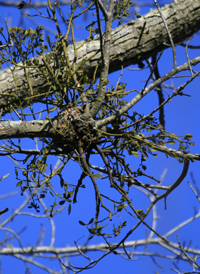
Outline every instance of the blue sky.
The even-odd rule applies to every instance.
[[[192,96],[190,97],[177,97],[171,102],[165,106],[166,124],[166,129],[172,133],[179,135],[192,134],[195,147],[191,147],[191,153],[200,153],[200,147],[199,140],[200,94],[199,92],[200,80],[196,78],[183,92]],[[80,245],[85,243],[87,239],[88,233],[84,227],[79,225],[78,221],[81,220],[86,223],[93,217],[95,198],[93,188],[89,178],[85,178],[84,182],[87,187],[78,193],[78,203],[72,205],[72,212],[68,216],[67,209],[52,218],[56,225],[56,237],[55,246],[61,247],[68,246],[74,246],[74,239]],[[190,164],[188,175],[179,187],[167,199],[167,210],[164,210],[164,202],[160,201],[157,205],[158,214],[160,218],[156,230],[161,234],[165,233],[194,214],[194,205],[199,211],[199,204],[195,196],[187,182],[192,183],[190,172],[192,172],[197,183],[199,182],[199,162]],[[161,269],[155,265],[150,257],[141,257],[139,260],[129,261],[115,255],[110,255],[99,262],[95,268],[87,271],[89,273],[153,273],[153,269],[161,273],[175,273],[170,270],[172,264],[167,259],[160,259],[156,260],[165,268]],[[18,232],[25,227],[27,227],[20,237],[24,246],[33,245],[36,243],[41,229],[41,223],[46,231],[44,241],[44,245],[49,245],[51,238],[51,227],[48,220],[42,219],[34,219],[29,216],[17,216],[13,221],[8,224],[8,227]],[[147,172],[158,178],[162,175],[165,169],[167,170],[163,183],[164,185],[168,185],[177,179],[182,170],[182,165],[174,159],[167,158],[159,153],[159,158],[149,158],[146,163],[148,167]],[[0,160],[1,165],[0,178],[9,172],[10,176],[1,182],[1,189],[0,196],[6,193],[18,190],[16,186],[15,173],[13,167],[17,165],[7,157],[1,157]],[[121,79],[122,82],[127,82],[127,90],[132,89],[136,89],[141,90],[144,84],[142,81],[147,78],[149,74],[149,70],[139,71],[132,71],[126,68]],[[196,246],[200,244],[199,232],[200,220],[198,219],[192,223],[178,231],[179,239],[187,245],[192,240],[191,246]],[[1,256],[1,269],[0,273],[15,273],[16,269],[18,273],[26,273],[25,265],[20,260],[6,256]],[[133,109],[141,114],[148,115],[158,104],[157,93],[153,91],[142,99]],[[0,23],[5,29],[4,19],[7,14],[9,27],[14,26],[20,26],[22,23],[20,19],[21,11],[16,8],[1,7],[0,12]],[[0,199],[0,209],[9,207],[9,212],[2,216],[0,221],[5,220],[19,205],[23,203],[24,199],[20,194],[6,199]],[[81,171],[76,163],[71,162],[64,168],[63,175],[66,181],[74,184],[78,181]],[[167,49],[161,58],[159,66],[160,75],[163,75],[172,69],[172,49]],[[148,206],[148,201],[145,195],[135,189],[131,189],[131,195],[135,208],[141,208],[145,210]],[[76,39],[80,40],[85,38],[85,26],[89,22],[85,21],[77,20],[77,26]],[[177,45],[176,49],[178,66],[186,61],[185,49]],[[128,240],[145,239],[146,228],[142,227],[132,234]],[[101,192],[106,191],[107,194],[111,193],[108,181],[98,179],[98,185]],[[81,256],[69,259],[71,264],[77,264],[81,266],[87,263],[86,259]],[[40,20],[36,17],[32,17],[39,24],[44,24],[45,28],[53,29],[53,24],[48,21]],[[110,83],[115,85],[121,72],[119,71],[109,76]],[[130,229],[133,225],[133,220],[124,213],[122,221],[127,217],[127,226],[126,231]],[[198,56],[200,50],[188,50],[190,59]],[[23,23],[25,28],[36,28],[27,18]],[[166,252],[156,246],[148,247],[148,251]],[[48,273],[31,265],[32,273]],[[178,87],[185,80],[181,79],[173,79],[174,86]],[[188,264],[179,264],[181,269],[187,271],[192,269]],[[103,242],[103,239],[94,238],[89,244],[98,244]],[[199,45],[199,34],[192,39],[192,44]],[[89,255],[94,259],[101,255],[101,252],[94,252]],[[58,263],[54,261],[48,261],[47,266],[57,267]],[[48,207],[52,202],[52,198],[48,197],[45,201]],[[35,213],[35,211],[26,207],[23,212]],[[54,179],[55,188],[59,183],[59,177]],[[0,232],[0,238],[2,241],[5,236],[5,232]],[[139,10],[142,14],[148,12],[149,8]],[[30,142],[26,139],[24,146],[30,147]],[[176,241],[176,236],[174,233],[169,239]],[[146,219],[150,226],[152,219],[151,216]],[[13,244],[18,247],[18,243],[14,239]],[[131,93],[127,99],[131,98],[135,95]],[[138,160],[134,159],[133,165],[136,165]],[[142,251],[143,249],[139,247],[135,251]],[[102,216],[106,216],[104,210],[102,210]],[[56,162],[57,158],[52,160],[52,164]],[[94,158],[94,164],[98,164],[97,160]],[[44,8],[40,10],[45,13],[47,12]],[[67,17],[68,10],[64,10],[65,13]],[[90,14],[87,20],[90,20],[92,15]],[[196,72],[200,66],[196,66]],[[149,182],[144,179],[144,183]],[[115,238],[113,242],[118,241]],[[170,84],[171,80],[166,83]],[[107,226],[111,227],[111,223]],[[29,11],[34,14],[32,10]]]

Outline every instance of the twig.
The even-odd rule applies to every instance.
[[[184,254],[188,259],[190,261],[198,267],[198,269],[200,269],[200,265],[195,261],[186,253],[184,249],[181,245],[179,239],[178,234],[176,234],[178,243],[180,248]]]
[[[101,0],[95,0],[95,3],[99,3],[98,4],[106,20],[108,19],[109,15],[103,4]]]
[[[7,208],[5,209],[0,211],[0,215],[4,214],[4,213],[8,212],[9,209]]]
[[[100,48],[101,52],[102,66],[104,62],[104,52],[103,48],[104,44],[103,35],[101,25],[101,21],[99,11],[99,2],[102,2],[98,0],[95,0],[95,3],[97,15],[97,20],[99,32],[100,38]]]
[[[191,74],[193,77],[193,71],[192,70],[190,61],[187,50],[188,48],[189,43],[190,43],[194,36],[194,34],[189,40],[186,45],[185,49],[186,57],[187,55],[188,65],[190,69]]]
[[[159,5],[156,0],[154,0],[155,3],[162,19],[168,34],[169,39],[172,47],[173,55],[174,68],[177,68],[176,54],[175,47],[173,41],[173,40],[170,33],[165,19],[159,6]]]
[[[200,202],[200,198],[197,194],[195,190],[192,186],[188,180],[188,183],[195,195],[199,202]]]

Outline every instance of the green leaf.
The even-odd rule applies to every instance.
[[[67,201],[63,200],[59,202],[59,205],[62,205]]]
[[[22,181],[19,181],[16,185],[17,187],[22,185]]]
[[[70,202],[68,209],[68,215],[70,215],[71,211],[71,204]]]
[[[117,209],[118,212],[122,211],[123,208],[128,206],[126,205],[128,204],[122,204],[118,206]]]
[[[142,169],[145,170],[146,170],[147,167],[144,165],[142,165]]]
[[[45,172],[46,168],[47,168],[47,164],[43,164],[41,168],[41,171],[44,172]]]
[[[136,210],[137,214],[141,215],[139,214],[143,214],[143,210],[142,209],[138,209]]]
[[[190,134],[186,134],[184,138],[184,139],[191,140],[193,136]]]
[[[101,232],[103,228],[100,224],[97,228],[97,233],[101,233]]]
[[[62,177],[60,180],[60,183],[61,189],[64,185],[64,181]]]
[[[50,42],[50,38],[48,34],[46,38],[46,39],[49,44]]]
[[[98,179],[102,176],[100,174],[96,174],[92,176],[96,179]]]
[[[16,167],[15,169],[15,173],[18,178],[18,171]]]
[[[185,146],[181,144],[179,147],[179,150],[187,149],[186,148]]]
[[[127,222],[128,221],[124,221],[122,225],[122,226],[126,226]]]
[[[139,153],[135,151],[132,151],[131,154],[136,157],[139,157]]]
[[[85,226],[85,223],[83,221],[79,221],[79,224],[83,226]]]
[[[93,229],[88,229],[91,234],[95,235],[95,228],[91,228]]]
[[[28,174],[26,173],[28,172],[24,171],[21,173],[25,176]]]
[[[68,198],[72,197],[74,192],[73,191],[69,191],[71,192],[68,192],[67,198]]]
[[[92,218],[89,222],[88,224],[91,224],[94,220],[94,218]]]
[[[177,143],[174,141],[168,141],[167,143],[171,145],[173,145]]]
[[[31,28],[29,30],[30,35],[31,35],[35,34],[35,30]]]
[[[119,205],[117,208],[118,213],[119,212],[122,211],[123,207],[123,205]]]
[[[191,146],[195,146],[195,143],[193,142],[189,142],[190,147]]]
[[[90,240],[95,236],[93,235],[89,237],[88,240]]]

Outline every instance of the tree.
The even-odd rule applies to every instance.
[[[30,263],[50,273],[58,273],[44,261],[40,262],[41,258],[58,259],[62,273],[69,270],[76,273],[90,269],[107,256],[113,254],[132,260],[138,255],[147,255],[155,261],[157,257],[169,258],[174,264],[176,259],[185,261],[194,267],[193,273],[199,269],[198,256],[200,251],[195,247],[186,246],[178,239],[171,239],[170,236],[179,229],[200,216],[198,211],[185,222],[162,234],[157,229],[157,206],[167,209],[170,205],[170,196],[180,188],[188,172],[189,162],[200,161],[200,155],[192,152],[193,146],[192,135],[185,130],[184,120],[180,135],[169,131],[163,109],[177,97],[179,101],[188,99],[190,95],[186,89],[194,80],[198,81],[200,70],[196,71],[199,67],[200,57],[190,58],[189,49],[194,50],[199,47],[190,44],[192,35],[200,29],[200,1],[175,1],[161,9],[155,0],[156,9],[127,23],[123,22],[124,18],[129,19],[133,13],[130,1],[120,1],[105,3],[98,0],[88,2],[78,1],[69,4],[69,17],[65,15],[58,1],[54,6],[49,0],[46,13],[42,13],[34,4],[22,2],[18,7],[23,10],[28,7],[33,12],[29,17],[39,17],[54,22],[57,32],[55,37],[46,35],[44,43],[43,27],[24,29],[20,27],[14,27],[1,30],[2,41],[1,50],[1,66],[8,66],[0,75],[1,96],[0,101],[1,112],[0,139],[4,141],[1,146],[1,155],[3,160],[6,156],[14,162],[16,185],[26,200],[7,217],[9,204],[2,209],[1,213],[5,220],[1,222],[0,229],[7,232],[2,243],[0,254],[13,256],[23,261],[28,271]],[[43,228],[35,245],[25,245],[16,231],[9,227],[10,221],[20,214],[40,218],[47,218],[52,226],[51,243],[43,244],[44,238]],[[55,217],[66,211],[66,205],[69,216],[73,216],[88,236],[87,241],[74,239],[74,247],[59,247],[55,245]],[[159,174],[153,175],[149,169],[150,162],[164,161],[162,155],[180,162],[183,167],[177,179],[162,186]],[[139,87],[127,88],[129,82],[122,82],[125,68],[137,63],[139,72],[147,71],[145,82]],[[87,26],[88,36],[81,42],[75,42],[75,25],[77,20],[91,12],[95,13]],[[160,103],[149,105],[150,112],[132,110],[136,105],[145,100],[147,94],[156,92]],[[162,56],[167,48],[171,48],[173,64],[171,69],[161,74],[158,69],[162,66]],[[179,65],[178,50],[177,44],[185,47],[187,60]],[[68,181],[65,169],[73,163],[72,173],[77,173],[77,181]],[[132,235],[147,228],[147,238],[130,240]],[[146,247],[154,244],[163,247],[165,252],[146,252]],[[87,262],[72,264],[73,257],[80,255]],[[135,192],[145,194],[140,208]],[[119,80],[112,79],[112,73],[121,70]],[[82,199],[91,207],[89,215],[83,206]],[[103,251],[103,255],[90,256],[90,251]],[[196,191],[191,185],[193,190],[199,202],[198,187]],[[141,253],[135,250],[140,246],[144,247]],[[62,29],[60,21],[64,23],[66,30]],[[94,188],[91,195],[90,182]],[[78,206],[78,215],[73,213]],[[23,211],[28,205],[29,211]],[[156,117],[158,111],[159,122]],[[99,237],[103,243],[98,242]]]

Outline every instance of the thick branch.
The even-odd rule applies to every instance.
[[[47,120],[34,120],[30,121],[11,121],[1,122],[0,125],[0,139],[19,138],[24,138],[45,137],[54,137],[56,133],[51,123]],[[54,124],[55,129],[56,127],[57,121],[55,119]]]
[[[1,249],[0,252],[1,255],[5,255],[26,254],[28,255],[42,253],[49,253],[62,255],[60,254],[65,254],[77,253],[78,256],[80,254],[77,249],[77,247],[64,247],[58,248],[47,246],[39,246],[34,248],[32,247],[24,247],[23,249],[15,247],[6,247]],[[150,238],[152,239],[148,239],[133,241],[129,241],[124,243],[124,246],[127,247],[140,246],[152,244],[159,244],[163,243],[162,239],[158,238]],[[109,250],[106,248],[108,248],[107,244],[98,244],[100,245],[80,246],[78,248],[84,252],[93,251],[97,251],[102,250],[100,251],[105,251]],[[200,255],[200,250],[191,248],[188,248],[187,251],[195,254]],[[179,245],[169,241],[169,246],[171,246],[178,249]],[[199,215],[195,216],[194,220],[195,219],[199,217]],[[121,249],[122,245],[118,247]],[[118,244],[113,244],[113,246],[117,245]]]
[[[112,35],[112,43],[110,55],[111,56],[109,73],[119,70],[121,66],[125,67],[140,62],[161,51],[167,48],[169,44],[169,38],[163,22],[158,11],[154,10],[138,19],[113,30]],[[200,0],[189,0],[181,1],[179,0],[170,5],[166,5],[161,9],[174,43],[178,44],[189,38],[189,37],[200,29]],[[14,82],[10,69],[7,69],[2,72],[0,76],[1,93],[5,95],[0,98],[0,107],[4,108],[9,105],[7,98],[8,94],[15,93],[22,99],[30,95],[30,91],[24,76],[24,68],[17,67],[14,72],[15,78]],[[93,57],[82,66],[82,69],[86,69],[88,72],[87,74],[92,78],[96,65],[101,64],[100,40],[98,35],[93,40],[86,42],[77,52],[77,66],[83,58],[89,58],[96,53]],[[44,83],[44,79],[35,77],[36,72],[34,69],[30,69],[30,82],[32,86],[35,96],[41,88],[45,91]],[[71,63],[74,59],[74,53],[73,46],[69,45],[67,49]],[[77,47],[81,45],[83,41],[77,43]],[[96,74],[99,76],[100,71]]]

